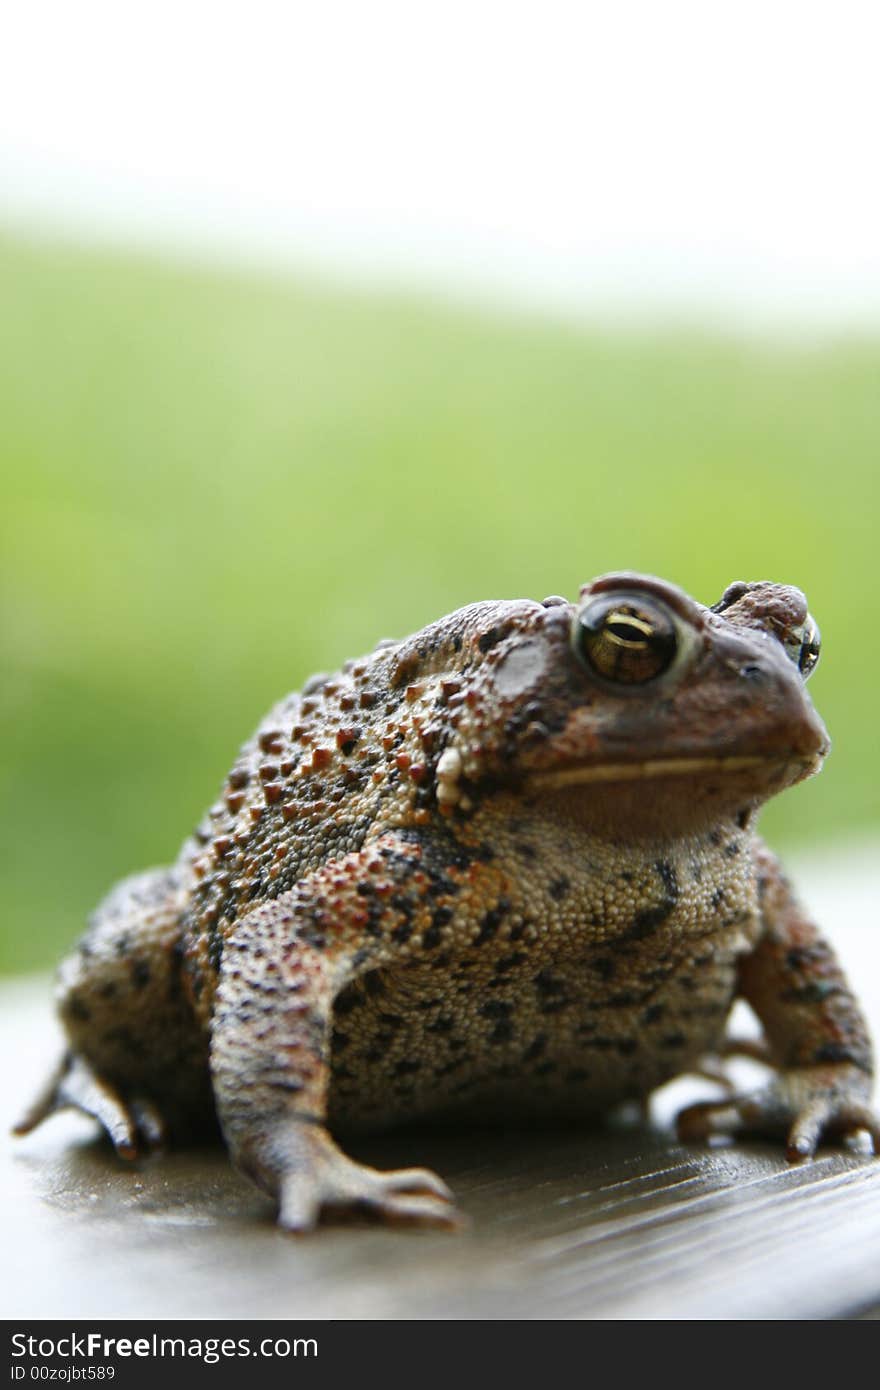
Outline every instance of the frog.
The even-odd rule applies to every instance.
[[[446,1183],[427,1167],[380,1171],[348,1156],[349,1138],[415,1121],[461,1124],[599,1122],[628,1101],[643,1104],[660,1085],[742,1051],[760,1056],[771,1070],[765,1085],[688,1105],[677,1118],[681,1143],[781,1140],[788,1161],[808,1160],[822,1142],[858,1139],[880,1153],[880,1122],[870,1106],[874,1059],[867,1025],[839,963],[755,827],[763,803],[819,771],[830,741],[805,687],[820,654],[820,634],[800,588],[769,581],[735,582],[709,607],[656,576],[618,570],[586,582],[574,603],[563,597],[479,601],[312,680],[274,706],[239,752],[219,795],[172,865],[123,880],[97,909],[79,946],[60,966],[56,1001],[67,1042],[59,1065],[17,1129],[21,1135],[68,1106],[95,1118],[126,1161],[218,1126],[235,1166],[273,1199],[280,1228],[297,1234],[354,1211],[382,1222],[460,1229],[463,1218]],[[728,1035],[731,1006],[744,998],[762,1027],[760,1043]]]

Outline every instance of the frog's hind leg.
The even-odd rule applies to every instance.
[[[180,870],[156,870],[125,880],[100,904],[81,943],[61,966],[56,999],[68,1046],[60,1064],[14,1131],[25,1135],[56,1112],[74,1107],[99,1121],[124,1159],[163,1145],[167,1134],[190,1137],[214,1126],[205,1040],[193,1013],[184,983],[181,941],[181,916],[186,894]]]
[[[118,1155],[126,1160],[140,1156],[144,1149],[161,1148],[165,1138],[165,1124],[156,1106],[146,1098],[124,1100],[109,1082],[98,1076],[85,1059],[67,1052],[37,1098],[14,1127],[13,1133],[20,1136],[28,1134],[52,1115],[72,1107],[98,1120],[112,1141]]]

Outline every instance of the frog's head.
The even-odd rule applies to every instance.
[[[577,605],[558,598],[509,605],[505,622],[499,623],[497,605],[492,612],[492,641],[475,629],[471,643],[483,656],[469,671],[466,694],[437,765],[437,796],[443,810],[466,809],[476,793],[514,787],[527,799],[552,799],[558,808],[614,833],[655,834],[727,815],[747,817],[764,799],[818,771],[830,743],[804,684],[819,656],[819,633],[799,589],[767,582],[732,584],[713,608],[704,607],[673,585],[653,577],[625,572],[605,575],[583,586]]]

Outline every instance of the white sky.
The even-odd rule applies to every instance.
[[[193,245],[197,248],[468,288],[558,305],[706,313],[743,321],[880,322],[880,4],[800,0],[614,0],[517,4],[514,0],[286,0],[212,0],[23,0],[0,19],[0,218]]]

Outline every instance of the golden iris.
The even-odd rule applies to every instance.
[[[672,617],[663,606],[640,597],[620,594],[600,597],[589,603],[579,612],[575,620],[574,647],[581,661],[605,680],[624,685],[644,684],[663,674],[671,664],[677,651],[677,633]]]

